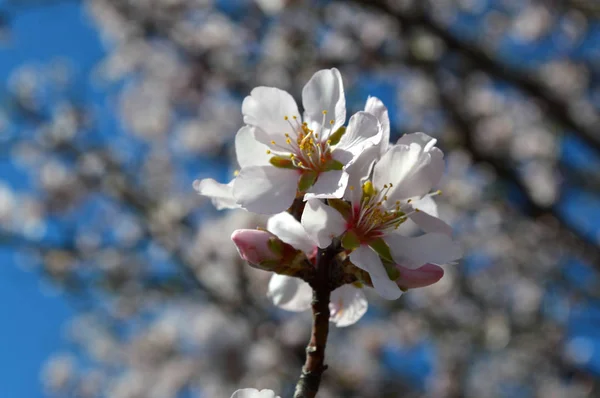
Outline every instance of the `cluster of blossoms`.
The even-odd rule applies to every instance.
[[[432,191],[441,178],[444,168],[443,153],[435,146],[436,140],[422,133],[404,135],[393,145],[389,143],[390,125],[387,109],[379,99],[370,96],[364,110],[351,116],[346,126],[345,100],[342,79],[338,69],[317,71],[302,90],[304,112],[302,116],[291,94],[276,88],[256,87],[244,101],[242,109],[245,125],[236,134],[235,147],[240,170],[231,182],[223,185],[210,178],[195,182],[195,187],[200,194],[211,198],[217,209],[241,208],[251,212],[270,215],[266,229],[236,230],[231,237],[242,258],[255,267],[274,272],[267,293],[276,305],[289,311],[303,311],[311,307],[312,291],[306,277],[317,265],[317,253],[321,250],[335,250],[335,264],[339,270],[331,282],[330,320],[340,327],[355,323],[368,310],[363,288],[372,286],[383,299],[395,300],[407,289],[427,286],[438,281],[444,274],[441,266],[461,258],[461,249],[452,239],[450,226],[438,218],[433,197],[440,191]],[[414,237],[417,226],[421,234]]]

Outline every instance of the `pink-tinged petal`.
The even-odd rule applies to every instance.
[[[348,174],[342,170],[335,170],[326,172],[320,174],[316,182],[306,193],[304,199],[307,200],[313,198],[319,198],[323,199],[328,198],[341,198],[343,195],[347,185],[348,179]]]
[[[237,132],[235,139],[235,148],[237,160],[241,168],[252,166],[261,166],[270,164],[269,161],[272,155],[267,154],[268,147],[257,140],[254,135],[254,128],[248,126],[244,126]]]
[[[362,290],[351,285],[344,285],[331,292],[331,299],[329,307],[331,312],[330,321],[336,324],[337,327],[345,327],[356,323],[366,312],[368,308],[368,302]]]
[[[457,242],[453,241],[451,237],[445,234],[439,233],[429,233],[416,237],[409,238],[393,233],[385,236],[384,239],[390,248],[392,256],[395,262],[407,268],[415,269],[427,263],[442,264],[446,264],[459,259],[462,257],[462,251]]]
[[[279,396],[275,396],[275,393],[271,390],[265,389],[260,391],[256,389],[250,388],[246,388],[244,389],[240,389],[234,392],[231,398],[280,398]]]
[[[312,241],[304,229],[300,222],[295,219],[290,213],[283,212],[269,218],[267,225],[267,230],[275,235],[284,242],[289,244],[295,248],[302,251],[308,255],[310,255],[315,251],[316,243]]]
[[[237,203],[235,198],[233,195],[233,189],[234,179],[227,184],[223,184],[219,183],[213,179],[208,178],[206,179],[194,181],[193,187],[200,195],[209,197],[217,210],[237,208],[241,207]]]
[[[372,249],[365,245],[361,245],[358,249],[354,250],[350,255],[350,261],[358,267],[369,273],[375,289],[380,296],[389,300],[394,300],[400,297],[402,292],[396,283],[389,279],[388,275],[379,257]]]
[[[270,248],[268,243],[271,238],[273,238],[273,235],[267,231],[254,229],[242,229],[233,231],[231,238],[235,245],[241,258],[251,264],[258,265],[265,261],[278,260],[282,258],[282,255],[274,253]]]
[[[320,248],[327,248],[331,243],[333,238],[337,237],[344,233],[346,229],[346,222],[340,213],[336,210],[324,204],[318,199],[309,199],[306,204],[302,215],[301,222],[308,235],[315,241]]]
[[[390,122],[388,114],[388,110],[382,102],[377,97],[373,97],[369,96],[366,103],[365,107],[365,111],[375,116],[378,120],[381,126],[382,134],[380,145],[380,153],[382,154],[386,152],[388,148],[389,144],[390,136]]]
[[[272,140],[285,140],[284,133],[292,133],[292,129],[289,123],[285,119],[286,116],[290,118],[294,116],[300,117],[296,103],[291,95],[285,91],[271,87],[256,87],[251,91],[250,95],[245,98],[242,105],[242,112],[244,116],[244,122],[249,125],[257,128],[256,137],[267,144]]]
[[[324,118],[323,111],[326,111],[325,120],[324,125],[334,131],[344,124],[346,116],[346,105],[342,78],[340,72],[336,68],[317,71],[307,83],[304,87],[302,93],[302,98],[305,114],[310,120],[321,124]],[[329,124],[332,119],[334,121],[333,125]]]
[[[234,196],[241,207],[253,212],[261,214],[276,214],[288,209],[291,205],[295,197],[299,178],[299,174],[294,170],[282,169],[271,166],[250,166],[242,169],[236,178],[233,187],[233,192]]]
[[[277,306],[287,311],[298,312],[304,311],[311,308],[312,296],[312,289],[307,283],[300,279],[284,275],[273,274],[269,282],[267,295],[273,302]]]
[[[354,157],[359,156],[366,147],[379,144],[382,136],[379,122],[375,116],[366,112],[356,112],[350,119],[345,133],[336,147],[352,153]]]
[[[400,265],[395,265],[400,272],[400,278],[395,282],[404,290],[429,286],[439,281],[444,276],[444,270],[436,264],[426,264],[416,269],[412,269],[404,267]]]

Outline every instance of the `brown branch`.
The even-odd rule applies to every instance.
[[[317,256],[317,271],[314,280],[309,283],[313,289],[313,299],[312,303],[313,321],[310,341],[306,349],[306,361],[299,380],[296,387],[294,398],[314,398],[318,391],[322,376],[327,367],[325,364],[325,352],[329,328],[329,316],[330,318],[329,306],[331,290],[330,276],[332,268],[335,262],[335,256],[336,252],[335,245],[331,245],[328,249],[319,249]]]

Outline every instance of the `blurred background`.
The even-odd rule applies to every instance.
[[[227,183],[236,168],[231,139],[242,124],[241,102],[254,86],[265,85],[287,89],[298,99],[303,85],[317,69],[337,67],[343,74],[349,111],[361,110],[368,95],[378,96],[389,107],[393,140],[407,132],[423,131],[437,138],[448,160],[439,205],[442,217],[453,225],[467,255],[457,266],[449,266],[440,284],[409,292],[396,302],[385,302],[369,291],[370,311],[357,325],[331,331],[327,353],[328,370],[319,397],[398,397],[600,397],[600,3],[593,0],[437,0],[433,1],[157,0],[0,0],[0,263],[0,397],[227,398],[239,387],[269,388],[289,397],[300,371],[310,330],[310,315],[277,310],[264,296],[269,275],[241,263],[229,238],[231,231],[265,222],[242,211],[217,212],[191,189],[193,180],[210,176]]]

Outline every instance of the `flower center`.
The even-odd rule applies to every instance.
[[[307,122],[300,123],[297,116],[290,117],[286,116],[284,118],[289,124],[291,129],[291,133],[284,133],[285,143],[276,142],[275,140],[271,141],[272,146],[283,153],[290,158],[292,166],[297,169],[315,171],[319,173],[331,169],[332,155],[331,140],[323,140],[322,133],[326,127],[326,119],[327,111],[324,110],[321,125],[317,127],[316,131],[310,128]],[[330,125],[334,125],[334,120],[329,120]],[[266,151],[269,155],[272,152]]]
[[[387,202],[388,199],[387,194],[393,186],[393,183],[385,184],[382,189],[375,189],[371,181],[368,181],[363,184],[362,191],[362,196],[359,205],[352,208],[352,217],[349,224],[361,241],[367,242],[385,235],[389,230],[398,228],[407,218],[406,210],[410,200],[404,206],[398,200],[392,205]],[[353,190],[352,185],[349,189]]]

